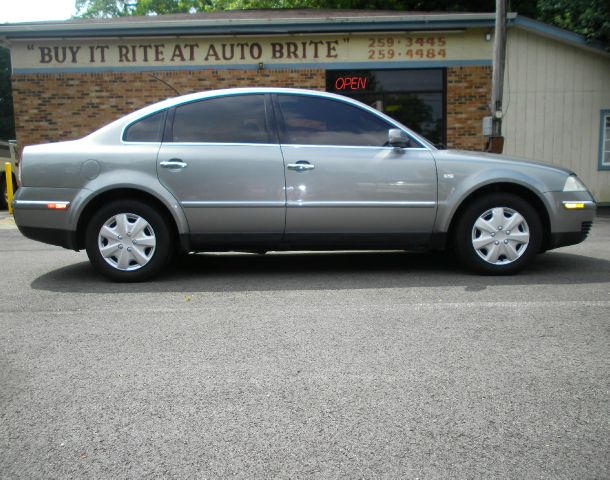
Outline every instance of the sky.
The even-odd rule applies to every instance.
[[[75,0],[0,0],[0,23],[7,23],[54,20],[64,20],[69,18],[74,14]]]

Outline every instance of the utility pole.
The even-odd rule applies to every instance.
[[[492,89],[491,102],[492,126],[492,133],[488,141],[487,150],[494,153],[502,153],[504,141],[501,128],[502,124],[503,108],[502,104],[506,47],[506,0],[496,0],[495,32],[494,39],[493,64],[492,71]]]

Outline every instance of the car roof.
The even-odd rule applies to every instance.
[[[351,98],[333,93],[316,90],[279,87],[247,87],[243,88],[234,88],[211,90],[193,93],[170,98],[150,105],[126,115],[87,136],[92,140],[98,138],[102,140],[110,139],[108,135],[113,133],[117,128],[121,131],[130,124],[140,119],[165,109],[179,105],[209,98],[248,94],[290,94],[315,96],[319,98],[328,98],[350,104],[368,111],[403,129],[428,148],[435,149],[434,145],[396,120],[369,106]]]
[[[360,105],[360,103],[346,97],[332,93],[322,91],[306,89],[275,87],[248,87],[244,88],[235,88],[219,89],[199,92],[173,97],[146,107],[133,113],[134,114],[149,114],[162,109],[190,102],[214,97],[245,94],[271,94],[275,93],[282,94],[287,94],[310,95],[338,99],[336,100],[346,101]]]

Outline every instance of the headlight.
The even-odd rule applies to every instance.
[[[572,175],[567,178],[563,188],[563,192],[586,191],[588,190],[586,186],[576,175]]]

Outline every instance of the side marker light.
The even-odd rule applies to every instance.
[[[64,210],[68,208],[68,204],[64,203],[48,203],[47,205],[47,209],[54,210]]]
[[[580,209],[584,209],[585,208],[585,204],[584,203],[572,202],[565,202],[564,204],[564,208],[570,210]]]

